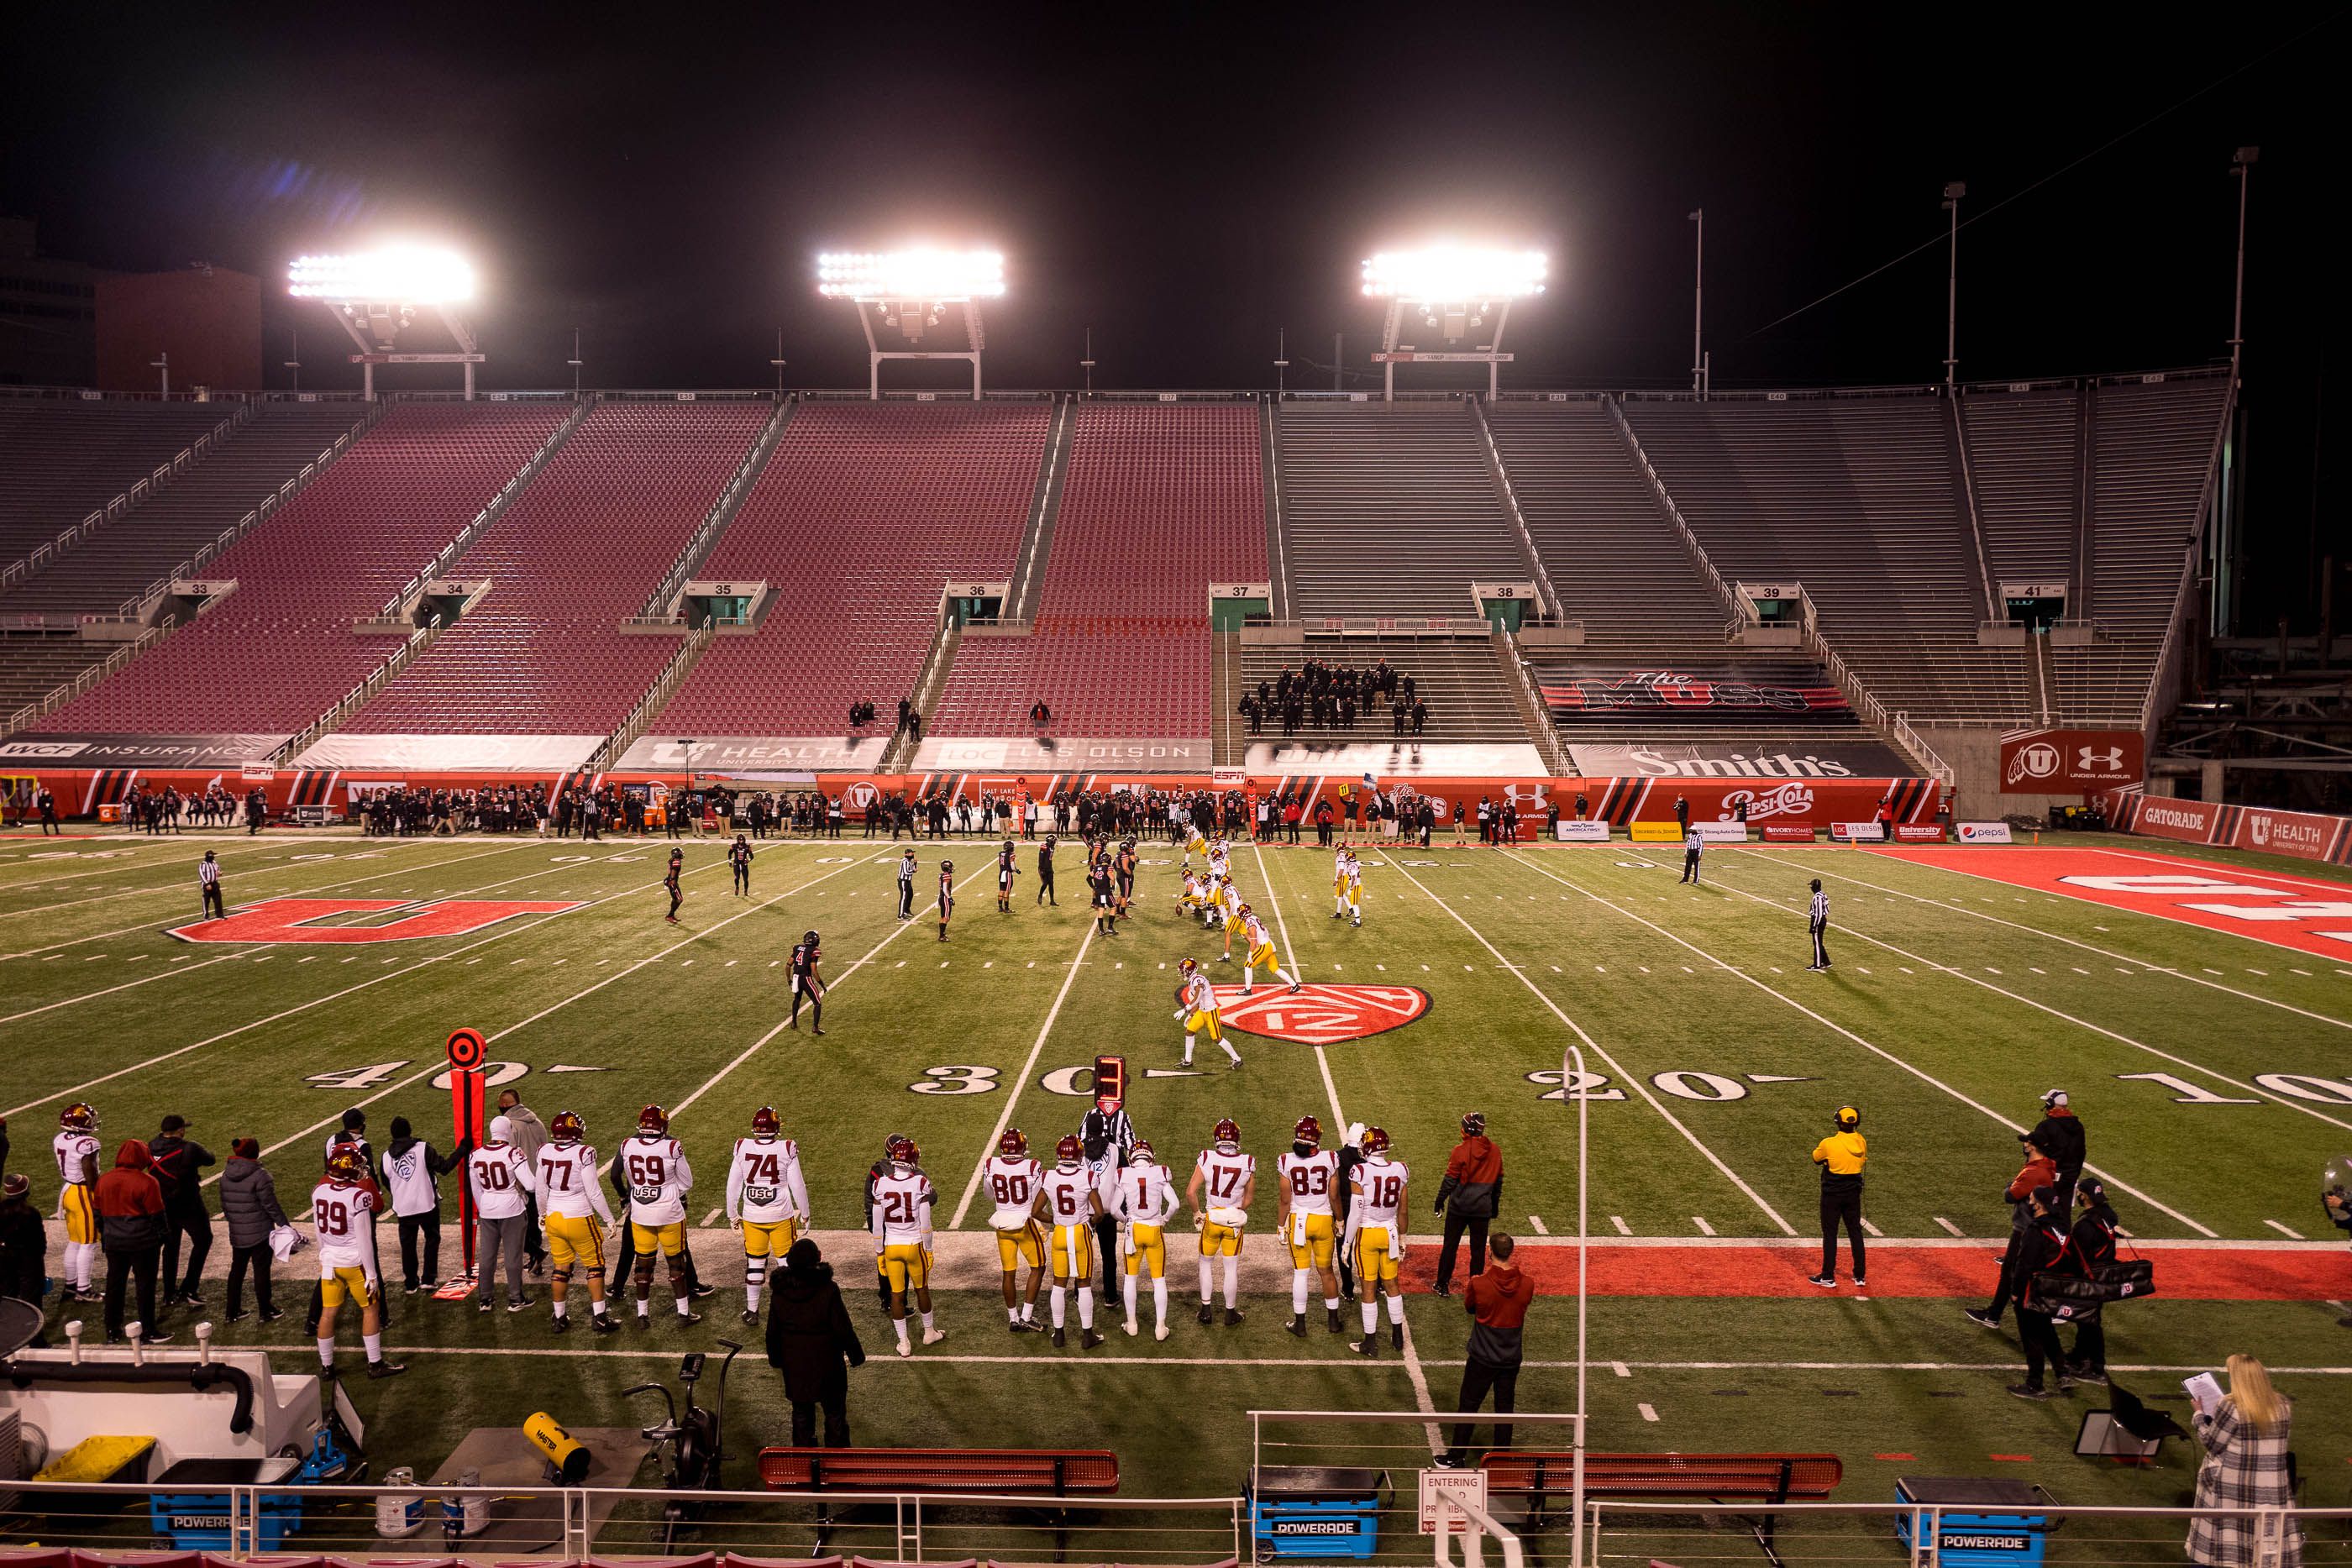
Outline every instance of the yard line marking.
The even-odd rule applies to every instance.
[[[1,1113],[0,1120],[57,1102],[79,1098],[89,1089],[146,1070],[165,1061],[304,1012],[383,983],[414,974],[437,964],[446,963],[477,948],[533,930],[554,920],[649,890],[661,884],[650,882],[564,911],[553,912],[523,924],[509,923],[488,936],[439,955],[428,956],[402,969],[383,974],[235,1027],[222,1032]],[[686,873],[716,869],[716,864]]]
[[[2298,1240],[2305,1239],[2300,1234],[2284,1224],[2273,1219],[2265,1219],[2264,1223],[2289,1239]]]
[[[711,1228],[723,1211],[722,1207],[713,1207],[704,1218],[701,1228]]]
[[[2247,991],[2113,951],[2056,933],[2025,924],[1969,910],[1960,910],[1972,917],[2048,939],[2113,960],[2122,958],[2196,985],[2273,1007],[2340,1028],[2352,1030],[2352,1021],[2304,1009],[2271,997]],[[1898,889],[1890,890],[1845,873],[1820,866],[1821,874],[1883,892],[1892,892],[1901,897],[1943,908],[1940,902]],[[1956,875],[1972,877],[1976,874],[1958,868],[1925,862],[1903,862],[1907,865],[1918,865]],[[1736,852],[1753,854],[1749,850]],[[2096,926],[2104,932],[2107,927]],[[2078,968],[2077,973],[2088,973]]]
[[[1507,856],[1540,874],[1580,891],[1596,903],[1637,922],[1738,976],[1748,983],[1877,1056],[1994,1120],[2014,1132],[2025,1133],[2028,1129],[1913,1064],[1881,1047],[1790,996],[1777,990],[1754,977],[1744,974],[1705,949],[1639,915],[1522,858],[1514,852],[1506,851]],[[2086,1165],[2084,1168],[2209,1239],[2218,1233],[2140,1190],[2108,1171]],[[1739,895],[1769,907],[1801,915],[1801,912],[1786,910],[1775,901],[1734,889]],[[1846,927],[1849,934],[1897,952],[1902,951]],[[1972,977],[1961,976],[1971,983],[2007,995],[2011,995]],[[1902,955],[1940,970],[1944,967],[1906,953]]]
[[[0,1026],[157,981],[173,977],[248,956],[257,949],[247,947],[192,965],[186,968],[164,968],[140,979],[106,988],[41,1006],[0,1017]]]
[[[1947,1218],[1940,1216],[1934,1216],[1935,1222],[1955,1238],[1965,1238],[1965,1233],[1956,1225]]]
[[[168,883],[94,895],[55,904],[0,912],[0,919],[40,914],[46,915],[98,903],[143,896],[181,895],[191,890],[185,881],[176,880]],[[396,871],[380,869],[370,874],[307,888],[267,894],[273,897],[290,896],[377,880],[394,874],[415,874],[417,868],[410,867]],[[510,852],[526,846],[514,843],[476,855],[457,856],[446,861],[432,862],[432,869],[488,855]],[[312,868],[308,864],[286,868],[289,873]],[[7,885],[0,885],[0,895],[11,890]]]
[[[1643,1421],[1654,1423],[1660,1419],[1654,1406],[1648,1403],[1641,1403],[1636,1406]]]
[[[1594,1054],[1609,1065],[1619,1080],[1636,1092],[1787,1235],[1797,1235],[1794,1228],[1655,1097],[1645,1081],[1632,1074],[1552,1000],[1537,983],[1522,973],[1516,977],[1568,1029]],[[1433,894],[1409,870],[1398,863],[1395,869],[1454,919],[1499,961],[1505,956],[1445,901]]]
[[[1034,1071],[1060,1011],[1082,969],[1097,927],[1090,921],[1076,958],[1069,964],[1066,977],[1044,1020],[1023,1067],[1009,1093],[1001,1114],[985,1145],[982,1156],[972,1164],[971,1173],[949,1228],[961,1229],[979,1187],[988,1152],[994,1149],[1011,1122],[1017,1102]]]
[[[519,1021],[488,1034],[486,1043],[497,1043],[584,998],[661,959],[700,938],[851,868],[843,866],[727,917],[656,953],[630,963],[610,975],[546,1007]],[[355,1102],[355,1108],[363,1108],[447,1070],[446,1062],[435,1062],[405,1079],[395,1082],[367,1098]],[[329,1127],[340,1124],[341,1112],[262,1150],[266,1156]],[[653,882],[596,902],[600,904],[643,892],[662,884]],[[687,1109],[703,1091],[699,1091],[674,1108],[673,1114]],[[718,869],[718,862],[688,873]],[[220,1178],[218,1174],[205,1180],[207,1186]]]

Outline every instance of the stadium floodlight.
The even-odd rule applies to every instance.
[[[868,301],[902,301],[913,303],[959,303],[976,298],[1001,298],[1005,292],[1003,255],[989,250],[955,251],[934,247],[916,247],[894,252],[821,254],[818,258],[819,291],[823,296]]]
[[[1438,243],[1413,249],[1378,252],[1361,263],[1361,294],[1388,302],[1381,350],[1372,357],[1384,366],[1386,397],[1394,398],[1394,365],[1402,362],[1482,362],[1488,366],[1490,399],[1497,389],[1498,365],[1514,358],[1501,348],[1512,302],[1543,294],[1549,283],[1549,267],[1547,256],[1538,250]],[[1425,350],[1400,340],[1408,308],[1424,326],[1440,333],[1448,348]],[[1485,329],[1492,320],[1492,339],[1466,349],[1451,348]]]
[[[891,251],[822,252],[816,258],[818,292],[824,298],[855,301],[869,350],[869,396],[879,399],[879,364],[892,359],[961,359],[971,363],[975,402],[981,397],[983,330],[981,302],[1005,295],[1005,256],[992,249],[911,246]],[[918,348],[929,329],[948,327],[960,319],[966,345],[961,349],[931,350]],[[907,347],[884,349],[877,335],[877,325],[902,339]]]
[[[436,306],[472,298],[475,283],[472,267],[452,251],[401,245],[358,255],[300,256],[289,267],[289,293],[295,298],[345,301],[379,301]]]
[[[456,308],[475,296],[474,269],[465,258],[447,249],[400,243],[360,253],[302,255],[289,264],[289,293],[293,298],[317,300],[334,316],[358,348],[350,360],[362,366],[364,394],[373,397],[373,367],[387,363],[455,363],[463,366],[467,398],[475,393],[475,367],[485,361],[470,330]],[[402,333],[415,324],[422,312],[429,312],[442,322],[458,346],[458,352],[394,351]]]
[[[1544,291],[1549,265],[1543,252],[1436,245],[1417,250],[1378,253],[1362,263],[1362,289],[1366,296],[1401,299],[1422,305],[1486,303],[1538,295]]]

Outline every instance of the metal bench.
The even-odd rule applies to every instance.
[[[1843,1478],[1842,1460],[1829,1454],[1587,1454],[1584,1458],[1584,1495],[1612,1499],[1685,1498],[1717,1502],[1751,1501],[1764,1504],[1826,1500]],[[1489,1495],[1531,1498],[1539,1514],[1545,1498],[1571,1492],[1575,1457],[1570,1453],[1506,1450],[1489,1453],[1482,1462]],[[1783,1568],[1775,1547],[1776,1513],[1754,1515],[1748,1526],[1773,1568]]]
[[[1059,1499],[1115,1494],[1119,1489],[1118,1456],[1108,1450],[950,1448],[841,1448],[772,1447],[759,1452],[758,1469],[761,1483],[769,1491],[1029,1494]],[[817,1550],[822,1551],[833,1523],[830,1511],[819,1508]],[[1066,1521],[1066,1509],[1046,1509],[1058,1531]]]

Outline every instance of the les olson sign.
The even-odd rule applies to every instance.
[[[2002,737],[2000,755],[2001,791],[2014,794],[2089,793],[2141,781],[2144,770],[2144,737],[2135,730],[2033,729],[2009,733]]]

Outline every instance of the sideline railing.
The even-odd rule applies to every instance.
[[[239,405],[235,413],[139,481],[76,524],[0,570],[0,589],[4,589],[43,569],[57,556],[118,518],[205,457],[215,444],[226,441],[236,430],[254,419],[253,405]]]
[[[2152,745],[2168,686],[2175,682],[2184,655],[2180,630],[2190,618],[2190,610],[2199,581],[2199,568],[2211,518],[2224,448],[2234,414],[2238,390],[2234,381],[2227,386],[2221,415],[2210,452],[2173,606],[2140,706],[2138,728]]]
[[[1730,619],[1725,632],[1727,643],[1747,622],[1749,612],[1729,582],[1724,579],[1672,497],[1622,412],[1620,398],[1602,399],[1624,447],[1639,466],[1656,505],[1674,526],[1685,554],[1701,571]]]
[[[667,608],[672,596],[688,580],[695,567],[708,556],[722,532],[731,523],[753,483],[762,474],[795,408],[795,400],[790,395],[781,399],[728,483],[705,514],[703,521],[677,553],[661,580],[628,624],[644,626],[674,625],[679,618]]]

